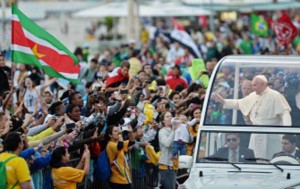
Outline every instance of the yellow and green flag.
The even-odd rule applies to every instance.
[[[266,20],[261,16],[259,16],[255,14],[251,14],[251,25],[252,33],[256,35],[266,37],[268,34],[268,24]]]

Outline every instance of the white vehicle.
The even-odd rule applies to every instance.
[[[189,169],[189,178],[178,188],[195,189],[269,189],[300,189],[300,164],[299,164],[300,152],[300,57],[286,56],[227,56],[220,61],[216,67],[210,81],[202,111],[202,115],[195,149],[193,157],[189,156],[179,156],[179,167]],[[220,94],[225,99],[239,99],[243,98],[241,91],[241,84],[246,79],[251,81],[256,75],[263,75],[267,78],[269,87],[281,93],[288,103],[290,107],[291,126],[284,126],[279,122],[275,124],[253,124],[250,118],[242,114],[239,110],[225,109],[222,104],[218,102],[212,97],[216,93]],[[261,106],[270,99],[263,99],[263,102],[258,102]],[[230,151],[234,146],[237,151]]]

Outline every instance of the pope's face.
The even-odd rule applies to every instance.
[[[260,95],[265,89],[266,87],[263,82],[257,79],[254,79],[252,82],[252,86],[253,90],[257,93],[256,94]]]

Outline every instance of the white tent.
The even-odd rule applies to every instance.
[[[190,6],[204,8],[205,10],[220,11],[229,11],[233,10],[243,12],[261,11],[266,10],[270,11],[275,10],[282,10],[296,8],[300,8],[300,3],[293,0],[277,0],[277,2],[274,2],[274,0],[182,0],[183,2],[186,6]]]
[[[141,4],[139,6],[139,13],[141,17],[156,17],[179,16],[190,16],[209,15],[211,11],[204,10],[204,9],[187,6],[177,2],[165,3],[161,3],[153,2],[155,3]],[[127,2],[115,2],[102,4],[96,7],[90,8],[83,10],[81,10],[73,14],[74,17],[79,18],[97,18],[110,16],[113,17],[125,17],[128,15],[127,12],[128,11]]]
[[[42,2],[44,1],[39,2],[35,1],[19,1],[17,5],[20,10],[27,16],[31,19],[34,20],[40,20],[45,19],[47,14],[52,13],[57,13],[68,12],[66,13],[73,12],[86,8],[90,7],[95,6],[96,2],[92,2],[76,1],[68,2],[58,1],[60,2],[54,1],[50,1]],[[11,8],[6,8],[5,11],[5,18],[6,20],[10,20],[11,16]],[[2,20],[2,12],[0,15],[0,20]]]
[[[211,4],[209,3],[215,4],[232,5],[240,5],[259,4],[273,3],[273,0],[183,0],[183,2],[190,4]],[[293,2],[293,0],[277,0],[277,3],[288,2]]]

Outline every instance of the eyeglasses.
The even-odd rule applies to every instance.
[[[237,140],[237,138],[230,138],[226,139],[227,142],[231,142],[229,141],[236,142]]]

